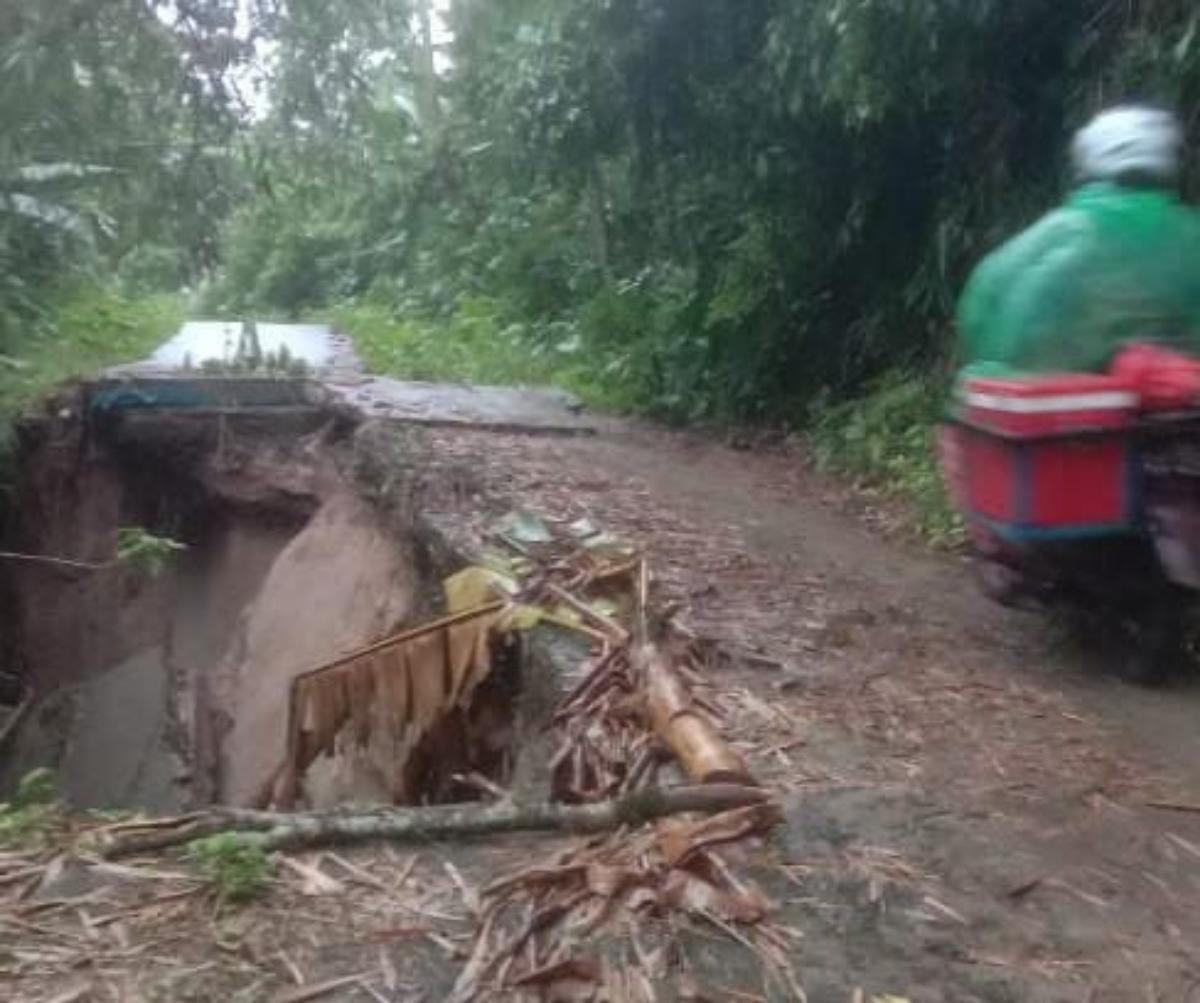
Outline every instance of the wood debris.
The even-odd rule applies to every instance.
[[[131,947],[130,931],[194,906],[201,888],[188,873],[144,866],[153,854],[220,831],[255,833],[263,850],[279,855],[283,878],[271,895],[290,895],[308,917],[336,930],[343,921],[325,912],[347,896],[373,896],[390,918],[367,939],[380,951],[371,973],[306,982],[298,945],[264,955],[275,972],[276,999],[290,1003],[354,993],[380,999],[371,979],[395,996],[405,979],[385,944],[426,942],[460,967],[453,999],[655,1000],[668,973],[666,952],[643,948],[637,931],[646,923],[730,939],[753,953],[784,988],[797,986],[784,949],[788,934],[773,923],[774,903],[733,864],[732,849],[763,840],[783,816],[721,733],[721,710],[710,697],[701,660],[689,643],[649,610],[652,576],[641,556],[583,523],[541,528],[535,517],[512,520],[502,539],[518,556],[504,571],[466,572],[446,587],[450,616],[395,636],[298,678],[290,696],[288,754],[269,797],[285,808],[301,799],[305,773],[318,758],[344,748],[385,744],[399,754],[392,767],[401,774],[412,751],[490,682],[510,637],[543,622],[569,628],[589,640],[591,655],[554,707],[549,723],[554,749],[545,801],[516,800],[496,777],[467,769],[457,773],[459,788],[485,801],[360,811],[282,812],[219,808],[178,817],[92,825],[87,836],[102,857],[86,863],[116,883],[136,876],[181,882],[176,889],[90,912],[84,898],[61,912],[78,920],[43,926],[9,909],[3,922],[38,945],[17,962],[31,970],[64,970],[153,948],[152,939]],[[400,876],[388,880],[331,851],[301,859],[288,854],[344,844],[431,840],[523,830],[559,832],[575,843],[536,866],[523,865],[486,883],[446,862],[436,867],[443,898],[429,899],[430,875],[409,883],[418,858],[392,861]],[[9,887],[18,901],[46,872],[53,858],[0,854],[0,890]],[[245,943],[221,937],[215,941],[231,956],[258,958]],[[663,784],[663,769],[674,760],[685,785]],[[144,858],[127,866],[108,861],[130,856]]]
[[[777,807],[765,803],[714,816],[708,824],[683,827],[663,822],[653,829],[625,830],[562,853],[549,866],[536,866],[499,879],[483,890],[483,911],[468,961],[456,985],[454,999],[511,998],[513,988],[585,981],[593,991],[568,998],[609,999],[603,993],[602,960],[593,954],[594,945],[629,917],[664,917],[676,912],[725,927],[732,923],[745,930],[738,934],[759,951],[758,941],[774,907],[754,882],[737,876],[718,850],[713,832],[743,839],[762,839],[780,819]]]

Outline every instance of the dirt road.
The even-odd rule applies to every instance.
[[[459,498],[502,497],[570,517],[585,515],[646,547],[683,621],[700,633],[781,659],[787,670],[727,667],[713,676],[730,728],[760,771],[787,793],[790,823],[779,861],[792,881],[774,884],[786,913],[807,939],[799,964],[812,1000],[851,1000],[857,988],[923,1000],[1186,1000],[1200,996],[1200,814],[1149,808],[1153,800],[1200,804],[1200,690],[1190,681],[1159,692],[1135,690],[1092,672],[1062,633],[1041,617],[998,610],[976,594],[964,563],[886,539],[867,526],[848,494],[806,472],[801,455],[735,451],[703,438],[623,425],[592,439],[554,440],[434,433],[434,452],[472,488]]]
[[[594,523],[646,549],[663,602],[676,603],[678,622],[744,656],[712,664],[706,700],[722,712],[725,732],[785,807],[787,823],[764,849],[741,860],[778,906],[777,921],[791,933],[794,966],[810,1003],[1114,1003],[1200,1000],[1200,812],[1162,810],[1149,802],[1200,805],[1200,691],[1192,681],[1161,692],[1139,691],[1090,673],[1060,631],[1042,619],[1000,611],[978,598],[963,563],[881,535],[853,496],[809,473],[797,453],[734,450],[701,437],[614,422],[594,437],[523,435],[448,427],[396,426],[397,455],[407,459],[403,489],[432,524],[487,525],[516,506]],[[239,912],[217,915],[181,869],[84,875],[60,865],[27,907],[46,917],[0,957],[0,997],[14,971],[13,999],[61,999],[67,974],[99,999],[309,999],[307,987],[330,987],[323,999],[448,999],[476,921],[468,892],[534,860],[552,860],[569,840],[515,838],[426,846],[409,855],[384,846],[315,856],[282,867],[268,895]],[[639,959],[655,954],[659,1000],[778,1000],[799,998],[766,980],[760,959],[733,935],[650,914],[632,939]],[[84,924],[84,909],[107,910]]]

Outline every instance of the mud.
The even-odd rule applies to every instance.
[[[218,674],[216,703],[231,726],[221,745],[220,775],[216,791],[217,800],[242,805],[257,804],[284,759],[288,706],[284,698],[292,678],[408,624],[416,609],[419,584],[410,542],[392,538],[371,506],[347,490],[331,495],[308,524],[279,555],[233,636]]]
[[[737,451],[707,439],[630,425],[593,436],[551,440],[453,427],[413,431],[390,420],[358,426],[327,414],[275,437],[260,429],[128,424],[101,443],[80,440],[51,415],[29,442],[35,463],[23,501],[39,551],[103,556],[107,531],[124,518],[184,535],[194,548],[158,583],[30,569],[6,584],[21,633],[24,677],[51,691],[31,719],[21,760],[86,758],[72,725],[85,701],[102,720],[161,650],[170,670],[171,722],[209,721],[189,733],[204,762],[220,763],[223,718],[253,704],[269,734],[279,713],[247,667],[271,657],[268,629],[292,655],[273,664],[279,680],[352,620],[343,642],[435,608],[434,583],[478,538],[477,529],[517,504],[570,520],[586,517],[647,550],[663,597],[684,627],[765,659],[714,661],[709,698],[755,772],[786,805],[787,821],[774,843],[747,857],[797,939],[793,953],[810,1001],[826,1003],[891,996],[922,1001],[1081,1003],[1190,999],[1200,981],[1200,815],[1154,809],[1151,802],[1200,803],[1200,734],[1194,676],[1161,693],[1134,690],[1096,673],[1053,621],[997,610],[977,596],[963,563],[879,533],[887,515],[813,475],[795,450]],[[459,961],[426,941],[412,942],[414,917],[442,938],[460,936],[470,917],[449,915],[462,893],[444,870],[448,860],[472,887],[562,849],[555,839],[430,847],[406,863],[385,848],[352,858],[381,877],[384,899],[362,906],[370,890],[272,901],[245,913],[245,940],[263,960],[287,952],[313,982],[375,970],[382,958],[428,998],[444,998]],[[643,946],[670,942],[672,963],[687,964],[707,998],[775,998],[753,953],[711,929],[660,930],[649,920]],[[198,909],[167,967],[148,962],[144,982],[167,978],[182,961],[203,971],[210,997],[245,989],[251,977],[210,944],[211,915]],[[343,526],[372,584],[348,612],[319,588],[346,576],[333,523]],[[521,688],[508,729],[528,731],[554,695]],[[138,773],[124,752],[110,775],[87,779],[89,791],[124,778],[161,788],[164,772]],[[538,789],[540,756],[532,743],[508,779]],[[144,750],[164,736],[189,751],[173,730],[139,726],[129,745]],[[144,685],[138,707],[158,704],[162,686]],[[263,754],[245,776],[263,777],[271,758]],[[233,680],[209,695],[196,680]],[[369,801],[379,795],[364,783],[351,793]],[[333,799],[350,789],[335,775]],[[391,883],[404,873],[403,902]]]
[[[0,568],[6,612],[5,667],[42,700],[4,765],[9,784],[34,764],[58,768],[66,795],[80,807],[135,807],[164,812],[215,799],[249,803],[281,756],[289,678],[380,636],[415,615],[421,590],[410,522],[363,500],[357,466],[356,422],[342,411],[318,407],[221,415],[137,410],[87,417],[81,389],[52,402],[20,428],[20,486],[9,521],[8,549],[95,563],[96,568],[19,563]],[[112,563],[116,530],[131,525],[181,542],[188,548],[158,575]]]
[[[833,1003],[888,994],[920,1001],[1111,1003],[1135,999],[1186,1000],[1200,982],[1200,932],[1194,906],[1199,899],[1200,815],[1148,808],[1153,801],[1200,802],[1194,675],[1161,692],[1136,690],[1103,675],[1052,619],[997,609],[976,593],[968,569],[954,555],[932,555],[901,537],[880,534],[889,514],[812,474],[799,450],[737,451],[706,438],[630,426],[590,439],[538,443],[525,437],[438,431],[427,444],[440,484],[458,483],[458,491],[429,496],[425,508],[448,524],[469,519],[482,498],[501,508],[515,500],[564,519],[589,518],[645,547],[680,624],[780,663],[714,662],[713,698],[757,775],[778,791],[788,807],[788,824],[774,848],[757,858],[759,880],[771,890],[785,922],[804,935],[794,955],[810,1000]],[[769,998],[751,953],[700,936],[683,948],[708,987],[731,986]]]

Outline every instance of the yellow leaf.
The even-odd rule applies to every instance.
[[[559,604],[550,611],[555,620],[564,625],[575,626],[579,626],[583,624],[583,617],[573,608],[565,604]]]
[[[451,614],[470,610],[498,599],[508,598],[518,592],[518,585],[514,580],[490,568],[480,567],[469,567],[445,580],[443,584],[448,610]]]
[[[513,604],[502,616],[497,625],[498,631],[504,633],[515,631],[529,631],[538,626],[545,618],[547,614],[538,607],[522,604]]]

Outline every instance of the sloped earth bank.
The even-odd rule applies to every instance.
[[[1160,694],[1133,691],[1089,674],[1053,629],[1036,620],[1001,615],[975,598],[963,568],[881,539],[805,473],[799,456],[740,452],[651,429],[616,428],[593,439],[563,440],[447,429],[383,432],[414,473],[403,490],[424,521],[450,537],[467,536],[516,504],[566,518],[586,517],[644,547],[683,623],[697,633],[786,663],[782,670],[748,656],[711,665],[709,700],[726,714],[726,732],[787,807],[787,824],[750,863],[796,937],[793,959],[810,1001],[835,1003],[892,996],[919,1001],[1187,1001],[1200,983],[1200,814],[1151,808],[1148,802],[1200,803],[1196,691],[1190,683]],[[554,859],[571,841],[513,838],[472,845],[431,844],[415,853],[382,847],[315,856],[284,867],[268,897],[240,912],[215,914],[172,861],[156,873],[59,874],[38,893],[46,902],[0,950],[26,952],[15,999],[81,998],[173,1000],[311,998],[407,1000],[448,998],[473,924],[474,892],[503,871]],[[665,920],[649,923],[615,952],[650,971],[663,999],[750,1000],[788,998],[765,984],[758,958],[724,931]],[[89,959],[55,969],[54,959]]]
[[[76,807],[168,811],[213,801],[250,805],[268,785],[283,756],[288,686],[293,676],[385,634],[423,612],[426,550],[401,505],[370,504],[371,483],[360,476],[368,449],[357,436],[358,420],[323,406],[232,413],[130,412],[83,421],[81,390],[56,401],[22,427],[20,490],[11,515],[8,549],[24,554],[57,555],[102,565],[111,558],[116,528],[135,525],[182,542],[187,549],[158,576],[125,565],[88,568],[30,562],[4,564],[9,669],[39,698],[3,764],[10,784],[35,765],[55,768],[69,801]]]

